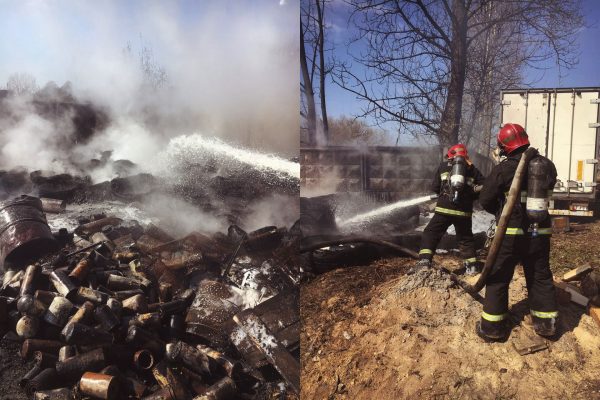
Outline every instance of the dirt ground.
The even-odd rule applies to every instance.
[[[510,291],[511,317],[515,325],[506,343],[486,344],[475,334],[474,327],[480,317],[481,304],[456,286],[441,272],[423,269],[407,274],[415,261],[400,258],[377,261],[368,266],[334,270],[318,277],[303,287],[301,293],[302,399],[396,399],[400,398],[505,399],[600,399],[600,329],[582,307],[569,302],[560,302],[559,336],[555,341],[543,340],[534,333],[526,317],[528,312],[525,283],[521,268],[517,269]],[[595,244],[600,230],[600,222],[579,227],[577,231],[553,236],[552,267],[561,274],[566,270],[579,265],[571,262],[575,256],[577,263],[600,260],[600,246]],[[519,355],[515,349],[546,343],[547,349],[523,356]],[[436,260],[450,269],[458,268],[458,260],[450,256],[436,256]]]
[[[21,359],[18,354],[21,348],[20,344],[1,339],[0,344],[0,400],[26,400],[28,398],[23,389],[18,386],[19,381],[33,366],[33,362],[24,363]]]

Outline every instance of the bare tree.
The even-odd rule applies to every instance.
[[[6,85],[7,89],[11,91],[15,94],[20,96],[25,95],[32,95],[39,89],[35,77],[27,73],[14,73],[9,76]]]
[[[326,92],[325,83],[326,77],[329,72],[325,66],[325,22],[324,18],[325,6],[325,0],[315,0],[315,3],[317,11],[317,19],[316,21],[319,32],[317,44],[319,55],[319,88],[321,111],[321,117],[324,137],[326,141],[328,141],[329,135],[328,120],[326,104]]]
[[[492,128],[496,119],[496,106],[499,101],[499,93],[502,88],[513,87],[523,83],[522,68],[528,57],[524,47],[520,46],[512,39],[519,34],[518,26],[508,21],[498,23],[474,40],[470,47],[463,102],[462,121],[459,134],[459,141],[483,154],[488,154],[491,149],[490,139]],[[478,18],[487,19],[498,18],[497,14],[503,12],[503,8],[501,4],[489,1],[484,7]]]
[[[316,112],[313,87],[312,82],[308,68],[308,63],[305,46],[305,27],[301,20],[300,29],[300,63],[302,76],[301,91],[304,96],[303,103],[306,107],[306,113],[305,118],[306,122],[307,140],[309,145],[316,145]]]
[[[306,125],[309,132],[312,126],[315,130],[313,135],[316,143],[316,131],[320,128],[324,141],[328,143],[329,133],[329,128],[326,97],[326,84],[327,76],[331,71],[331,67],[326,64],[326,52],[330,50],[326,46],[326,26],[325,15],[327,0],[302,0],[301,11],[301,64],[303,92],[308,109]],[[320,108],[320,120],[316,113],[315,88],[317,83]],[[315,104],[314,120],[309,119],[313,116],[310,111],[311,104]],[[312,94],[313,100],[308,99]]]
[[[156,90],[166,87],[169,81],[165,68],[159,65],[155,58],[152,46],[145,44],[141,35],[140,36],[140,48],[138,52],[138,58],[139,66],[142,76],[144,86],[151,89]],[[129,41],[123,50],[124,56],[134,60],[134,50],[132,45]]]
[[[488,85],[478,93],[477,81],[467,82],[478,74],[470,73],[471,63],[480,61],[475,57],[490,32],[508,28],[510,35],[502,37],[504,41],[496,40],[494,49],[487,47],[487,56],[509,55],[515,51],[519,53],[518,67],[525,65],[535,66],[553,58],[560,68],[569,68],[576,63],[575,35],[583,23],[579,0],[347,0],[353,7],[351,19],[358,30],[357,40],[366,43],[366,53],[352,56],[354,60],[364,68],[361,74],[346,64],[341,65],[335,75],[335,82],[366,102],[361,115],[374,117],[378,122],[396,121],[408,124],[415,134],[436,135],[441,145],[447,145],[458,142],[466,87],[472,89],[470,101],[478,108],[485,92],[494,88]],[[495,79],[502,75],[502,65],[494,64],[481,69],[487,79]],[[508,58],[509,67],[514,78],[513,61]]]
[[[339,117],[330,119],[330,135],[329,144],[336,145],[355,145],[360,144],[371,145],[384,144],[386,137],[385,131],[374,127],[370,126],[362,120],[346,116]]]

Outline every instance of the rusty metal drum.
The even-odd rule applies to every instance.
[[[36,259],[57,248],[57,243],[49,227],[44,213],[42,209],[42,203],[40,199],[32,196],[23,195],[7,202],[0,203],[0,263],[9,264],[14,267],[25,267],[28,261]]]

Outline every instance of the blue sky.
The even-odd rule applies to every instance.
[[[547,63],[544,71],[531,69],[524,71],[526,81],[535,82],[534,87],[600,86],[600,0],[583,0],[582,5],[587,27],[580,32],[579,41],[579,63],[573,70],[562,70],[562,76],[559,76],[559,71],[551,62]],[[339,59],[348,59],[348,47],[346,43],[353,33],[347,24],[347,7],[340,1],[334,1],[329,11],[330,37],[334,45],[334,56]],[[362,103],[350,93],[330,82],[327,87],[328,93],[327,105],[329,116],[354,115],[360,113]],[[360,52],[361,44],[354,44],[350,47],[352,52]]]

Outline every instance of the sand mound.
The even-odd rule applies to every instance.
[[[571,304],[561,304],[560,335],[556,341],[546,341],[538,337],[527,322],[528,309],[524,276],[518,270],[511,286],[511,320],[516,324],[507,343],[486,344],[475,335],[474,326],[480,317],[481,305],[470,296],[452,284],[445,274],[437,270],[409,268],[414,262],[400,258],[367,266],[334,271],[319,277],[302,290],[303,329],[302,334],[302,398],[315,399],[482,398],[576,398],[589,399],[600,398],[600,378],[596,375],[600,364],[600,331],[582,307]],[[535,345],[546,344],[549,348],[523,357],[514,349]],[[457,260],[438,258],[449,268],[458,265]]]

